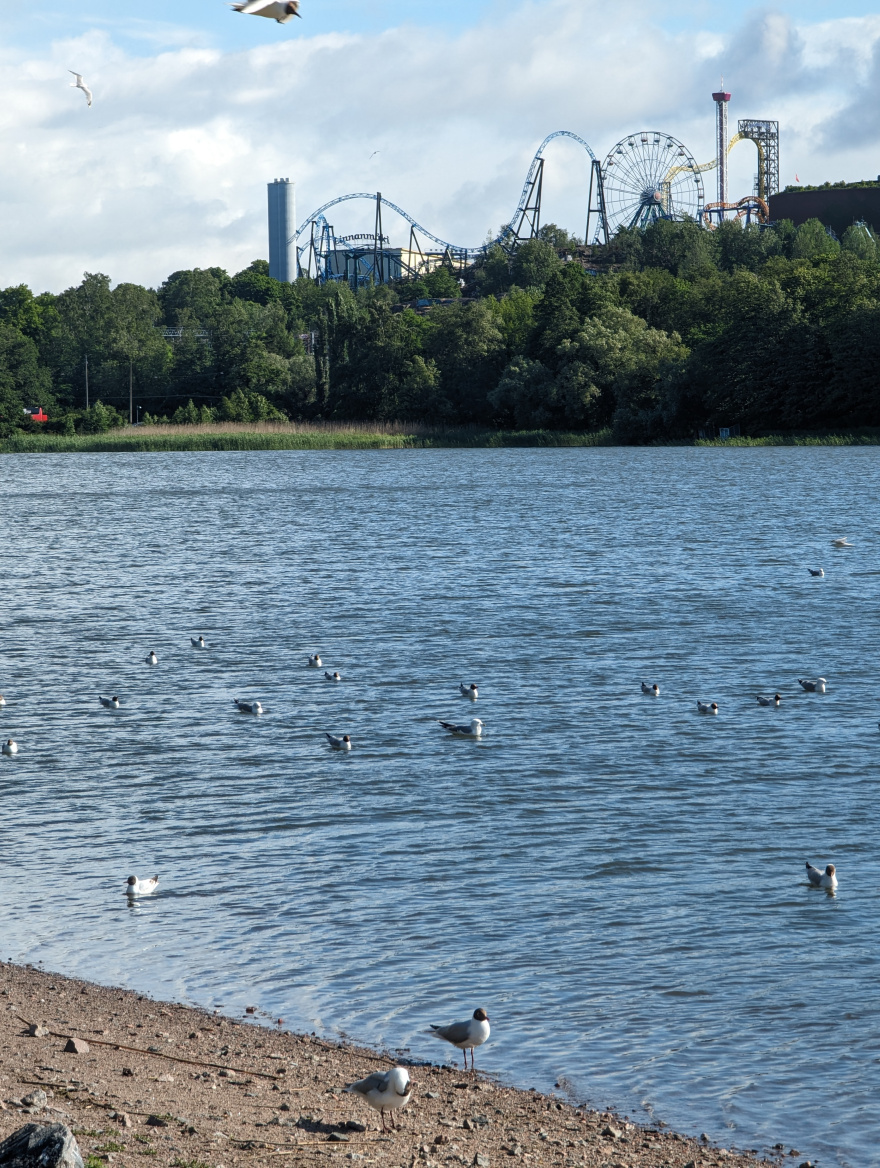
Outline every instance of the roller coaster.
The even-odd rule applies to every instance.
[[[564,138],[576,142],[588,156],[589,180],[584,241],[595,244],[607,244],[620,228],[645,228],[657,220],[694,220],[711,229],[731,214],[748,222],[769,220],[766,197],[778,188],[778,123],[740,122],[740,131],[727,145],[728,154],[739,141],[751,139],[758,147],[759,171],[756,194],[732,203],[706,203],[702,175],[718,165],[718,158],[701,165],[676,137],[659,131],[639,131],[620,140],[601,163],[585,139],[567,129],[554,132],[542,142],[532,160],[515,213],[495,238],[475,248],[453,244],[430,232],[404,210],[378,193],[355,192],[330,200],[306,218],[291,240],[295,250],[297,275],[312,277],[320,283],[338,281],[357,286],[418,277],[443,264],[459,273],[497,246],[511,254],[523,241],[536,238],[540,233],[546,152],[551,143]],[[327,214],[335,208],[357,200],[373,203],[374,231],[338,237]],[[410,226],[408,247],[391,247],[382,222],[384,211],[391,211]],[[751,128],[776,126],[775,149],[767,132]],[[766,167],[775,158],[777,187],[771,190],[773,175]]]

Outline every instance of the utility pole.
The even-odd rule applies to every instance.
[[[133,424],[133,358],[130,356],[129,398],[129,424]]]
[[[85,405],[87,412],[89,408],[89,392],[88,369],[88,357],[86,353],[85,360]]]

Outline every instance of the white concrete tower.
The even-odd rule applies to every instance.
[[[717,199],[719,203],[728,203],[728,180],[727,161],[728,139],[728,104],[731,99],[731,93],[722,91],[713,93],[712,97],[716,105],[717,155],[718,189]],[[723,218],[723,211],[719,217]]]
[[[269,239],[269,255],[270,277],[283,282],[293,282],[297,277],[296,248],[293,236],[296,231],[296,211],[295,186],[287,178],[274,180],[268,187]]]

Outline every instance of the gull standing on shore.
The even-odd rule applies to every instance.
[[[490,1028],[488,1015],[484,1009],[478,1008],[470,1019],[464,1022],[459,1022],[444,1026],[431,1025],[427,1033],[448,1042],[464,1052],[465,1070],[467,1070],[467,1051],[471,1050],[471,1069],[474,1070],[474,1049],[484,1043],[490,1037]]]
[[[406,1107],[412,1096],[412,1085],[408,1069],[401,1067],[396,1067],[386,1073],[376,1072],[359,1081],[351,1084],[343,1090],[347,1093],[355,1093],[364,1099],[370,1107],[380,1112],[382,1123],[382,1131],[386,1130],[384,1113],[388,1111],[392,1129],[396,1127],[393,1117],[393,1111]]]
[[[135,876],[130,876],[127,881],[126,892],[128,896],[143,896],[152,894],[155,890],[159,882],[159,877],[157,875],[151,878],[141,880]]]
[[[86,98],[88,107],[92,107],[93,96],[91,91],[85,83],[81,75],[72,70],[68,70],[75,78],[75,82],[71,84],[71,87],[77,88],[82,90]]]
[[[824,871],[812,866],[808,860],[806,863],[806,870],[811,885],[815,887],[821,887],[828,890],[835,890],[838,886],[838,882],[836,876],[836,870],[834,864],[828,864]]]

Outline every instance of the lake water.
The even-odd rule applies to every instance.
[[[784,1142],[824,1166],[880,1165],[875,1116],[880,1077],[878,702],[880,450],[842,449],[537,450],[18,456],[0,458],[5,536],[0,729],[21,743],[17,759],[0,758],[0,956],[236,1013],[253,1004],[291,1027],[363,1039],[436,1059],[455,1053],[422,1033],[486,1006],[494,1031],[476,1061],[519,1085],[549,1088],[563,1078],[576,1098],[749,1149]],[[453,740],[437,723],[473,716],[457,683],[479,683],[483,741]],[[130,909],[122,892],[126,876],[161,873],[161,894]],[[841,887],[834,898],[806,886],[804,862],[837,864]],[[305,663],[315,649],[345,680],[333,685]],[[352,754],[332,754],[323,733],[352,734]],[[262,700],[262,718],[238,715],[231,698]],[[797,677],[826,676],[826,695],[802,693]],[[759,709],[754,695],[779,691],[781,708]],[[120,695],[121,711],[103,711],[97,693]],[[718,717],[699,716],[696,699],[719,702]],[[641,695],[641,680],[662,686],[659,700]],[[853,549],[831,549],[833,537],[850,536]],[[210,650],[189,648],[201,632]]]

